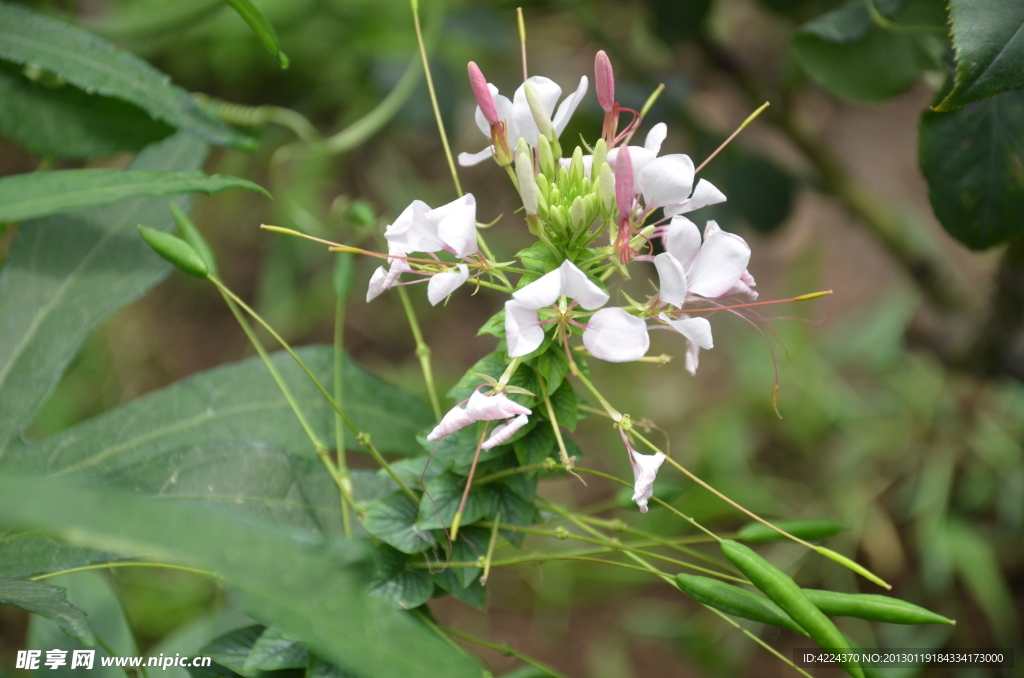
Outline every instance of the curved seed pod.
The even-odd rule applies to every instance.
[[[723,554],[761,591],[784,611],[793,621],[806,630],[809,635],[822,649],[844,651],[849,649],[848,643],[836,627],[804,594],[799,586],[787,575],[761,557],[748,547],[732,540],[724,540],[720,544]],[[865,678],[858,662],[847,661],[841,665],[853,678]]]
[[[686,594],[698,602],[709,606],[731,615],[757,622],[785,628],[803,635],[808,634],[774,603],[766,598],[725,582],[707,577],[691,575],[681,573],[676,575],[678,587]]]
[[[955,625],[955,621],[905,601],[881,595],[867,594],[849,594],[822,590],[804,589],[803,594],[826,615],[853,617],[871,621],[901,624],[944,624]]]
[[[801,520],[778,521],[774,523],[779,528],[801,539],[809,541],[816,541],[836,534],[846,529],[844,525],[835,521],[827,519],[805,519]],[[748,543],[759,543],[787,538],[778,532],[759,522],[751,522],[739,530],[736,537],[741,541]]]
[[[142,237],[157,254],[183,272],[201,279],[208,279],[209,271],[205,262],[198,252],[190,245],[184,241],[174,236],[139,224],[138,229]]]

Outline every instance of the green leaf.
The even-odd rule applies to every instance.
[[[881,27],[872,18],[865,0],[852,0],[842,6],[803,25],[795,33],[791,44],[798,62],[813,79],[837,96],[855,101],[876,102],[888,99],[908,89],[923,69],[934,65],[934,59],[922,43],[923,38],[919,35]],[[887,18],[898,20],[898,13],[905,3],[901,0],[875,0],[878,11]]]
[[[1007,92],[948,113],[926,111],[922,116],[919,141],[919,164],[929,186],[929,197],[936,216],[947,232],[969,248],[979,250],[1006,242],[1024,231],[1024,92]]]
[[[485,557],[490,539],[490,529],[471,526],[466,526],[459,529],[457,540],[452,544],[451,557],[452,562],[475,562],[480,558]],[[462,567],[464,568],[451,568],[463,588],[469,587],[479,577],[482,572],[481,568]]]
[[[50,71],[65,81],[91,94],[96,93],[135,104],[157,119],[179,129],[190,131],[214,144],[252,147],[253,141],[206,113],[185,90],[170,83],[168,77],[137,57],[86,31],[6,2],[0,2],[0,58]]]
[[[578,404],[575,392],[570,382],[564,380],[560,387],[550,395],[551,404],[555,414],[555,418],[561,426],[571,431],[575,431],[578,418]],[[548,415],[546,408],[540,410],[544,417]]]
[[[431,464],[448,469],[463,475],[468,475],[485,427],[489,423],[488,436],[493,429],[496,422],[474,422],[470,425],[458,430],[439,441],[427,441],[424,433],[417,437],[423,447],[434,456]],[[478,460],[482,462],[496,458],[504,454],[508,448],[503,445],[486,450],[481,449]]]
[[[464,568],[453,568],[449,567],[431,575],[434,582],[442,589],[457,599],[481,611],[485,611],[486,603],[486,589],[478,580],[474,580],[469,586],[462,586],[459,575],[456,571]]]
[[[420,506],[403,491],[400,490],[378,500],[369,506],[361,523],[368,533],[389,544],[403,553],[414,554],[427,550],[435,544],[430,532],[425,532],[416,528],[416,522]]]
[[[244,667],[253,646],[267,629],[261,625],[254,625],[232,631],[217,638],[202,648],[198,653],[203,656],[209,656],[213,662],[243,676]]]
[[[199,170],[173,172],[103,169],[77,169],[21,174],[0,178],[0,221],[8,223],[40,218],[67,211],[104,206],[134,198],[197,192],[209,194],[234,188],[256,191],[270,197],[268,193],[256,184],[243,179],[222,175],[208,175]]]
[[[474,390],[486,381],[481,375],[486,375],[497,381],[502,375],[507,365],[502,351],[497,350],[485,356],[468,369],[461,379],[447,392],[446,397],[458,402],[468,399]]]
[[[512,444],[518,461],[521,466],[528,466],[542,463],[546,458],[557,456],[557,441],[553,430],[548,422],[544,421],[542,425],[535,426],[527,435]]]
[[[250,27],[268,51],[278,58],[281,69],[287,69],[289,65],[289,59],[280,48],[274,28],[260,8],[250,0],[225,0],[243,19]]]
[[[242,675],[247,675],[257,671],[273,671],[294,668],[306,668],[308,661],[308,651],[302,644],[285,636],[281,629],[272,626],[265,629],[252,646],[244,662]]]
[[[0,99],[5,103],[0,108],[0,135],[17,143],[34,154],[47,157],[76,159],[112,155],[122,152],[134,152],[171,134],[175,128],[154,120],[139,108],[117,99],[89,94],[70,86],[52,88],[32,82],[9,67],[0,65]]]
[[[64,589],[41,582],[22,579],[0,579],[0,603],[12,605],[28,612],[42,616],[57,624],[67,636],[86,646],[96,645],[96,639],[84,612],[70,604],[66,599],[66,593]]]
[[[565,354],[564,347],[554,345],[537,359],[537,370],[544,379],[547,390],[552,393],[559,388],[563,380],[570,370],[569,361]]]
[[[216,572],[235,591],[242,603],[257,618],[272,619],[283,631],[327,659],[357,673],[408,678],[479,676],[480,668],[471,658],[452,648],[404,613],[364,595],[362,579],[353,565],[357,549],[294,539],[274,528],[221,513],[137,497],[107,489],[93,489],[47,479],[6,474],[0,477],[0,522],[51,531],[59,536],[93,548],[131,551]]]
[[[433,595],[434,585],[428,570],[424,568],[408,567],[414,560],[384,543],[377,547],[374,559],[374,567],[369,589],[372,594],[381,598],[395,603],[407,609],[418,607],[428,601]],[[423,563],[422,558],[418,562]]]
[[[521,487],[515,487],[503,482],[494,482],[472,487],[468,495],[461,521],[462,525],[470,525],[479,520],[493,516],[500,511],[502,515],[502,522],[525,526],[531,524],[534,512],[531,496],[524,496]],[[421,501],[417,526],[421,530],[449,527],[461,500],[467,478],[450,472],[445,472],[428,483]]]
[[[313,456],[311,445],[288,404],[260,359],[256,357],[238,363],[225,365],[178,382],[35,444],[13,443],[5,458],[0,458],[0,466],[47,473],[99,475],[145,463],[163,454],[192,446],[198,447],[235,441],[255,441],[297,455]],[[419,400],[372,375],[348,359],[343,362],[344,394],[343,409],[361,429],[369,433],[380,451],[407,455],[422,453],[414,434],[434,421],[428,409]],[[333,411],[313,384],[288,354],[279,351],[270,357],[316,433],[323,439],[332,437]],[[298,354],[330,392],[333,376],[333,349],[324,345],[298,349]],[[345,445],[353,449],[362,449],[348,432]]]
[[[0,419],[0,461],[19,433],[30,424],[43,400],[56,384],[84,337],[97,323],[162,279],[171,269],[138,236],[134,229],[140,221],[165,231],[172,225],[168,198],[138,199],[109,208],[62,215],[24,224],[13,243],[0,275],[0,372],[0,401],[5,402]],[[133,170],[158,171],[181,171],[199,167],[206,156],[207,145],[192,136],[177,135],[142,151],[128,167]],[[8,27],[0,20],[0,35]]]
[[[941,111],[950,111],[966,104],[984,99],[1005,91],[1024,89],[1024,69],[1020,68],[1024,60],[1024,5],[1014,0],[949,0],[950,21],[957,64],[954,86],[951,92],[935,109]]]
[[[70,545],[34,531],[12,530],[0,531],[0,577],[18,578],[42,573],[59,571],[99,562],[105,562],[118,559],[117,555]]]

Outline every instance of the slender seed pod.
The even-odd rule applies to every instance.
[[[836,627],[808,598],[790,577],[761,557],[748,547],[732,540],[724,540],[720,544],[723,554],[760,590],[783,610],[793,621],[806,630],[808,634],[823,650],[849,651],[848,643]],[[841,664],[853,678],[865,678],[858,662],[847,661]]]
[[[190,245],[184,241],[172,235],[139,224],[138,229],[141,236],[157,254],[183,272],[199,279],[208,279],[209,271],[205,262],[200,254]]]
[[[178,206],[172,203],[170,208],[183,240],[194,248],[202,258],[207,267],[209,275],[217,276],[217,268],[214,255],[208,244],[192,221]]]
[[[815,541],[829,537],[846,529],[844,525],[835,521],[826,519],[804,519],[802,520],[776,521],[774,524],[781,529],[801,539]],[[759,543],[788,538],[760,522],[751,522],[740,529],[737,535],[738,540],[748,543]]]
[[[866,578],[876,584],[890,591],[892,586],[883,580],[865,567],[855,561],[832,550],[822,546],[816,546],[815,549],[818,553],[842,565]]]
[[[768,599],[736,586],[711,578],[680,573],[676,575],[678,587],[686,594],[698,602],[731,615],[757,622],[785,628],[803,635],[808,634],[774,603]]]
[[[804,588],[803,592],[809,600],[826,615],[852,617],[866,620],[900,624],[942,624],[955,625],[955,621],[908,602],[886,596],[871,594],[850,594]]]

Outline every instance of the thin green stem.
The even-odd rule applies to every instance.
[[[424,340],[423,335],[407,291],[404,286],[397,286],[396,289],[403,306],[416,346],[415,353],[419,360],[431,405],[436,421],[440,421],[442,414],[441,408],[435,385],[432,369],[431,358],[431,350]]]
[[[510,643],[499,644],[488,641],[448,628],[443,628],[444,632],[453,636],[471,643],[497,651],[506,656],[511,656],[555,678],[566,678],[564,675],[516,650]]]
[[[187,572],[214,578],[218,577],[215,573],[188,567],[170,564],[138,561],[111,561],[113,562],[97,563],[36,575],[28,578],[33,581],[40,581],[64,575],[87,571],[129,567],[147,567],[168,569]]]
[[[501,514],[500,511],[496,514],[489,541],[482,574],[479,580],[481,585],[485,586],[487,582],[492,565],[494,552],[497,544]]]
[[[491,474],[475,479],[473,485],[478,486],[499,480],[508,476],[535,471],[558,471],[552,460],[548,463],[542,462],[542,463],[509,469]]]
[[[662,546],[666,547],[716,566],[724,571],[739,574],[728,562],[671,541],[643,531],[631,528],[620,520],[610,521],[592,517],[579,515],[580,519],[591,524],[615,531],[620,531],[634,536],[643,538]],[[714,542],[713,538],[703,539],[700,543]]]
[[[428,627],[455,649],[464,654],[468,654],[464,649],[454,642],[448,632],[433,621],[428,615],[417,609],[411,611]]]
[[[789,666],[799,673],[807,678],[813,678],[812,676],[796,665],[794,663],[753,633],[749,631],[729,616],[714,608],[707,605],[702,605],[715,614],[737,629],[764,649]]]
[[[560,459],[564,469],[568,472],[572,471],[574,464],[574,458],[569,457],[551,401],[546,388],[545,380],[542,376],[538,374],[538,379],[542,398],[546,407],[549,420],[558,444]]]
[[[351,479],[349,475],[345,454],[344,424],[340,417],[335,412],[335,437],[337,457],[337,473],[340,480],[342,524],[345,537],[352,538],[351,514],[349,508],[349,502],[353,501]],[[343,403],[343,384],[344,326],[345,320],[346,300],[339,296],[336,301],[336,306],[334,336],[334,398],[336,403]]]

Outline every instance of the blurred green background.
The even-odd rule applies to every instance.
[[[717,487],[767,518],[831,517],[850,526],[828,545],[856,557],[895,585],[893,594],[959,620],[955,629],[885,627],[849,619],[843,629],[861,645],[901,647],[1020,647],[1024,604],[1024,389],[1020,383],[951,371],[929,353],[908,347],[908,328],[919,324],[929,290],[915,283],[815,174],[812,159],[778,125],[758,121],[705,172],[730,198],[720,209],[697,214],[749,239],[762,300],[832,288],[833,296],[795,306],[768,307],[778,340],[725,313],[713,318],[716,348],[705,353],[696,379],[683,370],[681,341],[655,332],[651,354],[673,354],[671,364],[594,365],[596,380],[621,410],[656,423],[655,440],[670,440],[672,455]],[[958,269],[978,298],[987,294],[995,257],[963,251],[934,222],[916,160],[917,116],[933,97],[942,74],[926,73],[909,91],[880,106],[845,104],[807,81],[786,42],[793,27],[838,3],[814,0],[638,0],[631,2],[561,0],[525,4],[530,72],[551,77],[569,92],[583,73],[591,77],[594,51],[605,48],[616,66],[618,99],[638,109],[658,82],[667,87],[640,134],[657,120],[669,123],[668,152],[686,152],[699,162],[754,109],[750,92],[768,92],[775,106],[781,102],[866,190]],[[455,197],[421,78],[391,120],[367,142],[342,154],[326,154],[299,142],[291,128],[260,125],[258,151],[216,150],[205,169],[252,179],[270,189],[274,202],[241,191],[197,200],[194,220],[212,243],[225,281],[295,344],[329,342],[332,331],[331,255],[315,244],[259,230],[264,222],[378,250],[381,230],[414,197],[437,206]],[[299,111],[326,137],[360,119],[398,85],[417,47],[405,0],[262,0],[292,66],[282,71],[237,15],[218,2],[149,0],[57,2],[28,3],[74,20],[151,61],[187,89],[246,106],[272,105]],[[588,564],[547,563],[494,572],[486,616],[448,598],[431,605],[444,624],[515,646],[573,677],[795,675],[761,649],[682,595],[668,596],[645,579]],[[176,275],[95,331],[31,430],[40,438],[190,374],[249,355],[249,345],[212,287]],[[470,58],[507,94],[521,81],[514,7],[510,2],[422,3],[441,111],[456,153],[483,148],[464,69]],[[126,569],[87,585],[100,591],[111,584],[123,603],[127,626],[141,649],[172,647],[225,602],[213,583],[183,573]],[[346,329],[346,347],[368,369],[425,397],[413,341],[394,293],[364,305],[361,292],[378,261],[361,260]],[[461,289],[445,307],[431,308],[415,286],[412,290],[444,393],[495,341],[474,332],[504,301],[497,293]],[[465,188],[477,195],[480,222],[502,218],[486,232],[492,248],[509,256],[532,240],[515,211],[517,198],[499,167],[489,163],[459,171]],[[767,549],[774,563],[789,564],[802,585],[875,593],[849,572],[786,543]],[[630,475],[617,434],[591,418],[577,436],[589,467]],[[680,482],[658,489],[694,517],[727,528],[745,523],[735,511],[697,488]],[[616,497],[609,485],[563,478],[542,483],[541,496],[585,507]],[[13,652],[25,646],[26,615],[0,606],[0,667],[13,668]],[[563,149],[600,134],[601,111],[591,93],[562,137]],[[680,534],[680,522],[658,507],[642,516],[631,508],[608,512],[649,533]],[[31,171],[47,160],[0,141],[0,175]],[[986,676],[987,668],[894,671],[888,676]],[[761,635],[784,652],[800,644],[797,637],[766,630]],[[482,652],[497,676],[517,663],[494,652]],[[775,364],[779,369],[778,418],[771,405]],[[0,235],[0,257],[11,241]],[[121,167],[127,155],[103,163]]]

